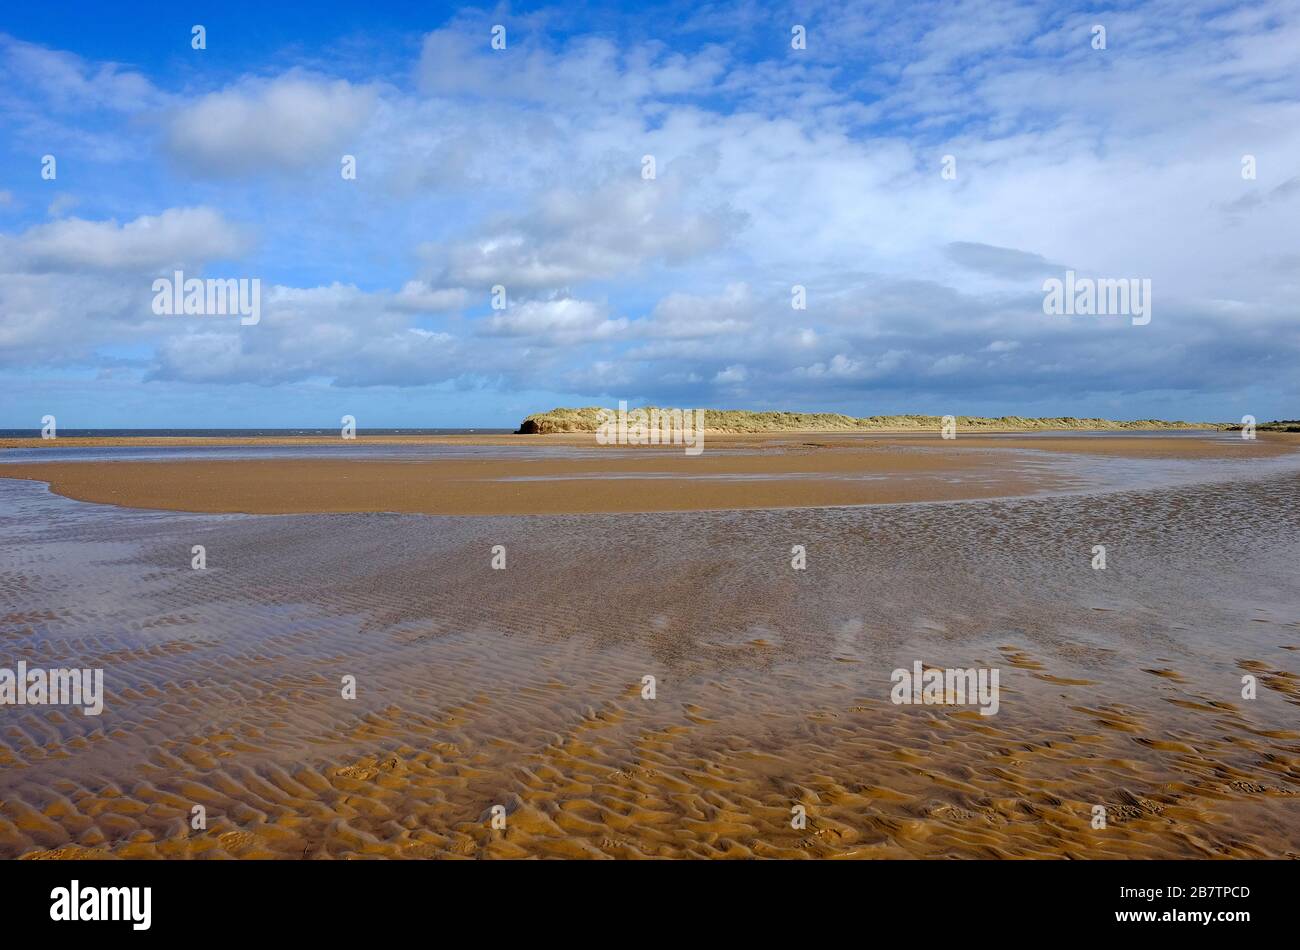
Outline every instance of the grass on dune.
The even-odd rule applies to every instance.
[[[817,413],[707,409],[705,413],[705,426],[707,430],[728,432],[887,430],[894,429],[939,429],[943,417],[930,415],[890,415],[859,418],[836,413]],[[1031,418],[1018,416],[988,417],[956,416],[958,429],[1024,430],[1096,429],[1135,430],[1180,429],[1230,429],[1229,424],[1154,420],[1117,421],[1098,418],[1055,417]],[[601,407],[559,408],[528,416],[521,425],[518,432],[534,434],[595,432],[600,422]]]

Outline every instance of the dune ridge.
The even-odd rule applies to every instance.
[[[749,432],[940,429],[944,417],[922,414],[880,415],[860,418],[837,413],[704,409],[706,430],[725,432]],[[1099,418],[1002,416],[996,417],[955,416],[958,429],[1018,431],[1054,430],[1104,430],[1227,429],[1233,427],[1226,423],[1195,423],[1149,419],[1144,420],[1118,421]],[[601,414],[612,410],[594,406],[577,408],[561,407],[527,416],[518,429],[519,434],[542,434],[576,432],[595,432],[600,424]],[[662,411],[662,407],[644,406],[645,411]]]

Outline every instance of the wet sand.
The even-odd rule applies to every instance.
[[[947,448],[980,447],[1036,447],[1044,443],[1059,451],[1074,451],[1084,438],[1097,452],[1144,455],[1189,454],[1206,457],[1222,454],[1230,445],[1268,453],[1288,444],[1300,447],[1300,437],[1290,433],[1259,432],[1256,440],[1242,440],[1237,432],[1222,430],[1038,430],[1028,431],[984,429],[973,431],[960,430],[956,439],[943,441],[936,430],[881,429],[877,430],[783,431],[744,433],[706,430],[705,446],[710,449],[742,449],[820,447],[869,447],[873,445],[912,445],[936,442]],[[361,435],[350,441],[337,436],[307,435],[205,437],[199,436],[111,436],[42,438],[0,438],[0,450],[54,450],[65,447],[104,448],[147,447],[170,448],[213,447],[381,445],[400,446],[477,445],[525,451],[547,446],[598,447],[593,432],[542,434],[487,433],[431,435]],[[682,452],[680,447],[646,446],[645,451]]]
[[[1300,857],[1300,475],[1291,473],[1125,491],[876,507],[491,517],[433,517],[409,514],[210,515],[91,506],[51,494],[39,482],[0,479],[0,637],[4,664],[103,666],[108,696],[100,718],[57,707],[0,708],[0,857],[377,857]],[[1000,712],[890,703],[890,671],[917,662],[940,667],[993,666],[1001,671]],[[1242,675],[1258,677],[1258,699],[1241,698]],[[807,546],[807,570],[792,570],[790,548]],[[190,569],[193,544],[207,548],[207,570]],[[1090,567],[1096,543],[1108,546],[1107,570]],[[357,677],[357,699],[341,697],[342,676]],[[491,568],[493,545],[506,547],[506,570]],[[191,828],[193,806],[205,806],[207,829]],[[642,699],[643,676],[656,677],[656,698]],[[505,830],[491,827],[493,805],[505,808]],[[791,827],[794,806],[805,809],[806,827]]]
[[[81,461],[23,461],[0,465],[0,476],[46,481],[57,494],[84,501],[138,508],[225,513],[400,512],[461,515],[679,511],[857,505],[1017,496],[1080,487],[1084,482],[1069,469],[1044,462],[1051,454],[1133,459],[1268,459],[1300,449],[1300,438],[1283,435],[1246,441],[1219,433],[1205,436],[964,436],[948,442],[932,434],[890,437],[797,434],[734,437],[710,442],[704,454],[687,457],[679,447],[599,448],[590,436],[408,437],[406,444],[512,446],[519,450],[491,458],[253,458],[91,462]],[[590,458],[548,458],[528,451],[541,446],[582,446]],[[310,442],[305,443],[355,450],[345,441]],[[86,440],[127,444],[134,440]]]

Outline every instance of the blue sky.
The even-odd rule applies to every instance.
[[[1299,416],[1300,9],[1293,3],[1141,3],[1092,6],[977,0],[971,3],[583,5],[318,4],[297,12],[268,3],[7,5],[0,13],[0,427],[34,428],[49,413],[64,427],[333,426],[347,413],[364,426],[505,426],[552,405],[654,404],[879,413],[1090,415],[1225,420]],[[180,269],[188,276],[261,280],[262,319],[154,314],[152,280]],[[1151,323],[1113,315],[1047,316],[1042,283],[1069,270],[1090,278],[1151,280]],[[205,26],[207,49],[191,49],[192,25]],[[339,174],[343,155],[356,156],[355,181]],[[57,178],[42,179],[42,156],[56,156]],[[807,309],[791,307],[793,285],[806,287]],[[806,28],[806,49],[791,48],[792,26]],[[495,24],[506,27],[506,49],[490,47]],[[495,285],[506,288],[507,309],[490,306]]]

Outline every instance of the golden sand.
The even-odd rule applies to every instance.
[[[55,493],[80,500],[129,507],[221,513],[396,512],[468,515],[672,511],[830,506],[1005,497],[1070,487],[1078,481],[1036,463],[1033,452],[1142,459],[1269,458],[1296,450],[1300,438],[1277,434],[1249,442],[1228,437],[966,436],[948,442],[935,436],[767,435],[714,439],[702,455],[692,457],[670,447],[600,449],[590,436],[469,436],[380,438],[372,444],[550,445],[589,447],[595,457],[562,459],[538,457],[409,460],[338,458],[13,463],[0,466],[0,476],[46,481]],[[96,439],[86,445],[142,445],[159,440]],[[306,439],[303,444],[349,445],[339,440]],[[291,440],[270,439],[249,444],[297,444]],[[186,440],[177,444],[208,445],[212,440]]]
[[[1043,430],[1030,436],[1020,430],[982,429],[973,433],[959,430],[957,438],[943,441],[935,430],[899,429],[858,432],[805,430],[742,433],[706,430],[705,444],[709,448],[794,448],[819,445],[864,446],[879,444],[911,445],[937,443],[947,448],[977,448],[995,443],[1033,448],[1047,442],[1055,445],[1057,451],[1077,451],[1085,438],[1094,452],[1151,457],[1152,453],[1199,454],[1202,458],[1222,454],[1227,446],[1242,446],[1253,451],[1269,445],[1300,445],[1296,434],[1259,431],[1255,440],[1241,440],[1236,432],[1216,432],[1170,438],[1168,433],[1134,430],[1129,434],[1095,434],[1110,430]],[[485,433],[397,435],[362,435],[347,443],[338,436],[290,435],[223,437],[197,436],[110,436],[42,438],[0,438],[0,449],[51,449],[63,447],[213,447],[383,445],[477,445],[524,449],[540,446],[573,446],[598,449],[594,432],[542,434]],[[648,447],[644,450],[681,452],[680,448]]]
[[[1300,857],[1300,624],[1293,570],[1300,531],[1300,481],[1293,475],[1105,494],[898,507],[489,518],[356,514],[234,518],[80,505],[19,480],[0,482],[4,662],[104,667],[107,698],[100,718],[57,707],[0,710],[0,858],[447,858]],[[912,664],[1001,669],[1001,710],[988,718],[969,708],[891,704],[889,671]],[[1109,545],[1109,569],[1092,570],[1090,549],[1099,540]],[[790,545],[807,545],[807,570],[791,570]],[[191,545],[206,545],[207,570],[190,570]],[[1240,696],[1242,675],[1258,678],[1258,699]],[[357,699],[340,696],[342,676],[356,676]],[[508,569],[492,569],[491,549],[508,550]],[[656,677],[655,699],[642,698],[644,676]]]

